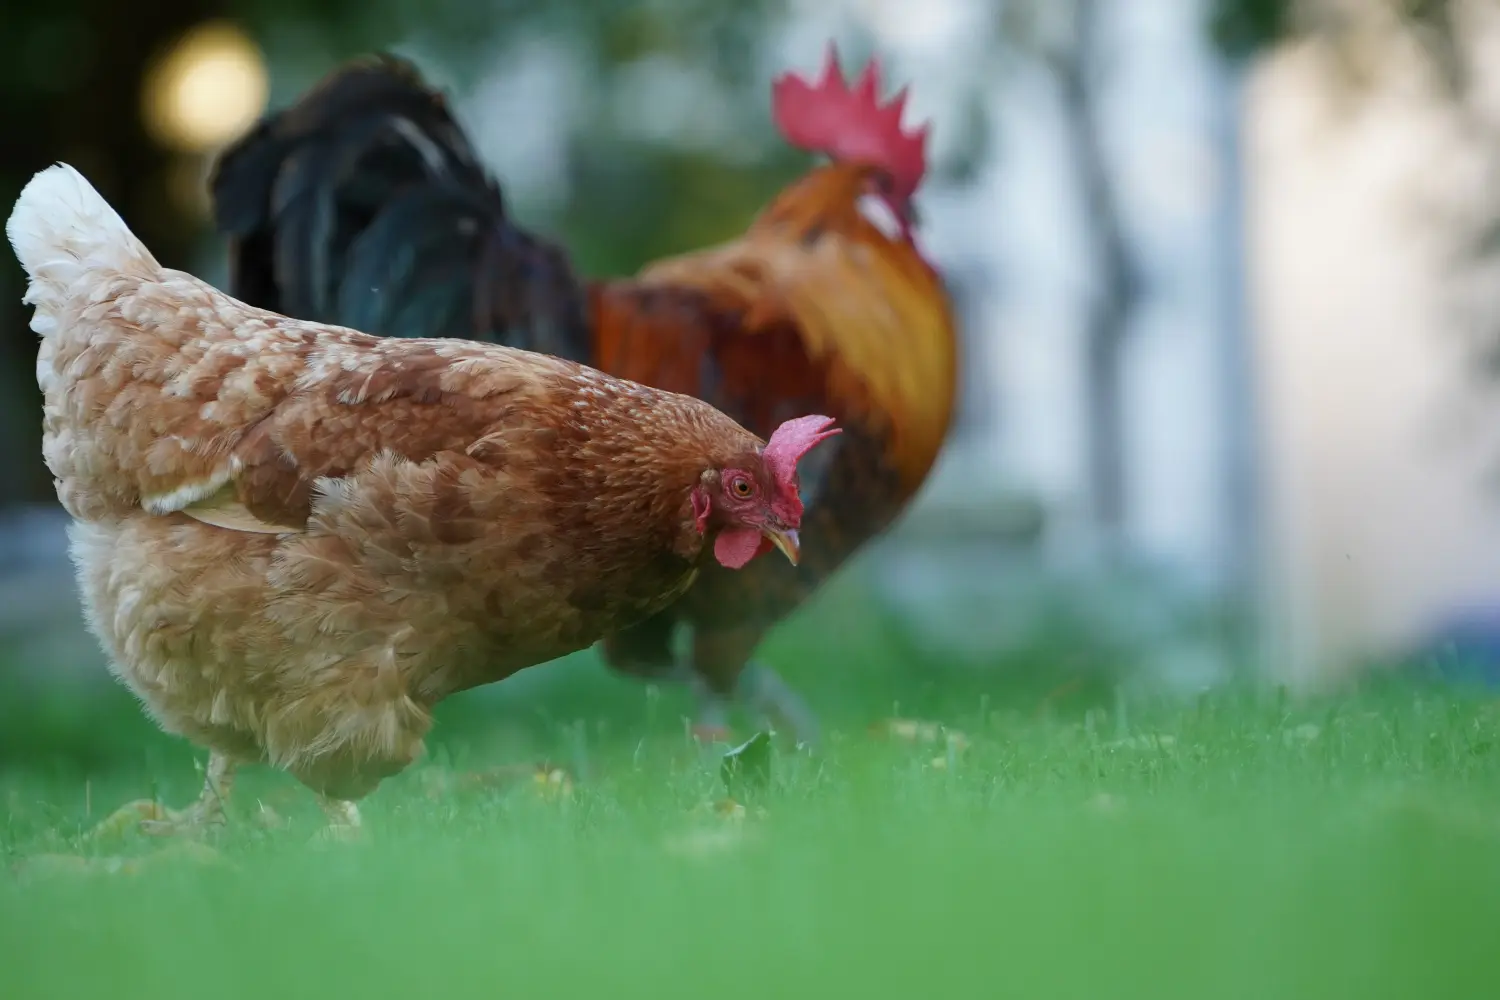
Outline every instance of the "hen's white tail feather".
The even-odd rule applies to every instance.
[[[148,277],[161,267],[112,207],[76,169],[61,162],[36,174],[22,191],[6,224],[6,234],[30,281],[24,301],[37,306],[31,328],[44,336],[56,329],[56,315],[73,296],[88,297],[88,286],[107,275],[125,273]]]

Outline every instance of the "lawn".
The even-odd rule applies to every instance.
[[[742,789],[727,803],[718,751],[693,747],[675,731],[680,702],[604,678],[590,661],[570,668],[588,681],[562,695],[541,683],[510,698],[464,699],[443,714],[431,757],[366,800],[364,843],[323,844],[311,798],[282,776],[253,771],[237,787],[232,823],[208,850],[172,850],[134,833],[83,843],[77,833],[118,802],[154,792],[178,804],[195,793],[194,750],[154,734],[128,703],[110,702],[110,723],[85,722],[91,751],[71,756],[50,745],[0,774],[9,819],[0,837],[13,876],[0,878],[0,996],[11,998],[333,997],[955,997],[1430,998],[1491,996],[1500,986],[1500,710],[1480,696],[1412,687],[1307,703],[1234,693],[1092,717],[1015,701],[917,699],[897,712],[937,719],[943,731],[870,731],[867,708],[837,714],[818,758],[783,749],[772,760],[770,787]],[[516,709],[521,700],[590,719],[575,726]],[[534,777],[544,753],[568,771],[572,786]],[[53,731],[46,705],[24,714]]]

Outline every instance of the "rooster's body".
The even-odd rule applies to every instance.
[[[705,570],[687,595],[661,613],[604,641],[611,666],[644,677],[678,676],[669,644],[677,624],[693,631],[690,675],[706,699],[699,722],[719,727],[724,698],[737,691],[808,736],[813,720],[769,669],[744,670],[765,630],[789,613],[908,504],[932,467],[951,420],[956,379],[956,339],[950,305],[940,279],[909,236],[910,198],[920,179],[922,135],[900,131],[900,100],[879,106],[873,66],[852,91],[845,88],[830,54],[830,70],[814,88],[795,78],[777,84],[777,122],[798,145],[831,151],[835,159],[787,187],[740,238],[726,244],[652,264],[632,278],[587,282],[576,279],[561,251],[516,226],[440,95],[428,90],[412,67],[387,57],[361,62],[339,71],[295,106],[268,119],[224,156],[212,186],[218,220],[232,247],[232,290],[253,302],[311,319],[351,324],[390,336],[444,336],[496,341],[567,357],[654,387],[703,398],[760,434],[797,412],[821,411],[837,419],[845,432],[804,464],[808,538],[798,566],[762,559],[739,574]]]

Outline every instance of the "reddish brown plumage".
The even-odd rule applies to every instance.
[[[462,340],[381,339],[348,329],[293,320],[236,301],[188,275],[162,268],[77,172],[58,166],[38,175],[19,198],[7,230],[27,273],[42,342],[37,374],[44,393],[44,451],[64,505],[75,520],[72,544],[87,616],[119,674],[165,728],[199,740],[230,759],[270,760],[329,797],[355,799],[414,758],[440,698],[578,649],[665,608],[690,586],[715,536],[738,532],[794,533],[800,524],[795,485],[785,483],[786,455],[763,460],[764,442],[699,399],[651,389],[557,358]]]

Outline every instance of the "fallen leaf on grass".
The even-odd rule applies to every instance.
[[[941,724],[929,721],[905,718],[889,718],[870,724],[869,733],[874,736],[916,742],[932,743],[936,741],[942,730]]]
[[[889,718],[872,724],[869,730],[872,736],[922,744],[943,744],[952,752],[962,752],[970,746],[970,739],[961,732],[934,721],[908,718]]]
[[[428,797],[441,798],[454,794],[483,790],[498,790],[519,787],[530,781],[530,785],[543,797],[549,799],[563,799],[571,797],[575,784],[570,773],[562,767],[544,761],[539,763],[502,765],[478,771],[458,773],[435,768],[422,772],[421,779]]]
[[[757,791],[768,786],[771,780],[773,752],[771,735],[763,731],[755,734],[743,744],[724,753],[721,763],[720,772],[721,779],[730,795],[742,794],[748,791]]]
[[[710,818],[728,823],[742,823],[747,817],[762,818],[767,814],[764,807],[757,806],[749,809],[742,803],[731,797],[727,797],[708,803],[703,803],[692,810],[693,815]]]
[[[533,774],[533,782],[539,794],[548,799],[565,799],[571,797],[574,785],[571,777],[568,772],[561,768],[548,765],[540,765]]]

